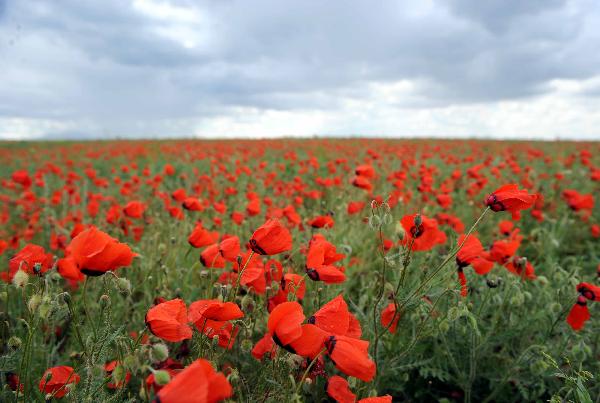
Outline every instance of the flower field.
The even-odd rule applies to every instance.
[[[80,402],[130,401],[183,402],[319,402],[462,401],[467,402],[600,401],[600,297],[600,213],[595,201],[600,193],[600,147],[599,143],[420,140],[293,140],[145,141],[2,143],[0,147],[0,285],[0,402],[57,400]]]

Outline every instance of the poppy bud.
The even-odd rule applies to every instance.
[[[499,283],[496,279],[488,278],[487,277],[486,282],[487,286],[490,288],[494,288],[498,287]]]
[[[413,221],[415,227],[419,227],[422,223],[422,218],[420,214],[416,214]]]
[[[248,312],[249,312],[253,311],[255,304],[253,299],[250,294],[248,294],[243,297],[241,302],[242,310]]]
[[[123,364],[126,368],[133,369],[137,367],[138,367],[139,364],[137,359],[135,355],[127,355],[123,360]]]
[[[101,296],[99,301],[102,309],[109,307],[110,307],[110,302],[111,304],[110,297],[107,295],[105,294]]]
[[[4,302],[6,301],[8,297],[8,293],[6,291],[2,291],[1,293],[0,291],[0,301]]]
[[[168,358],[169,354],[169,352],[168,348],[165,344],[161,343],[158,343],[153,345],[150,351],[150,357],[152,361],[156,363],[164,361]]]
[[[200,277],[202,278],[206,278],[210,275],[209,274],[208,270],[204,270],[200,271]]]
[[[227,375],[227,379],[231,384],[235,384],[239,382],[239,374],[237,370],[235,369],[234,368],[228,376]]]
[[[460,310],[456,307],[453,307],[449,309],[447,315],[447,319],[450,321],[454,321],[458,319],[461,315],[461,314]]]
[[[158,246],[157,251],[158,249],[159,254],[164,255],[166,253],[167,249],[166,245],[164,243],[160,243]]]
[[[551,304],[549,308],[552,313],[557,314],[562,311],[562,305],[559,303],[555,302]]]
[[[14,350],[18,350],[20,349],[22,345],[22,341],[19,337],[15,336],[11,336],[8,341],[8,345],[9,349]]]
[[[154,377],[154,381],[157,385],[162,386],[163,386],[169,383],[171,379],[171,377],[168,371],[162,370],[157,370],[153,373]]]
[[[405,235],[405,230],[401,223],[397,221],[395,229],[395,233],[399,240],[401,241],[404,239]]]
[[[449,325],[448,320],[442,320],[439,324],[439,330],[443,333],[447,333],[449,330]]]
[[[511,305],[515,306],[519,306],[523,304],[524,300],[524,297],[522,293],[518,293],[511,297],[509,301]]]
[[[129,280],[123,277],[121,277],[117,279],[116,283],[117,289],[122,295],[126,296],[130,294],[131,292],[131,284]]]
[[[13,285],[17,288],[23,288],[28,282],[29,277],[27,273],[25,272],[26,271],[18,270],[15,274],[12,280]]]
[[[34,294],[29,300],[27,305],[30,312],[35,312],[40,305],[41,303],[41,298],[39,294]]]
[[[57,300],[59,303],[60,304],[69,304],[71,301],[71,297],[69,293],[67,292],[63,292],[57,296]]]

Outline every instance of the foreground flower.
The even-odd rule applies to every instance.
[[[537,194],[530,194],[525,190],[519,190],[517,184],[509,184],[501,187],[488,196],[485,201],[486,206],[490,207],[494,212],[504,211],[508,211],[512,213],[514,217],[518,216],[520,210],[528,209],[533,206],[537,198]]]
[[[70,260],[69,264],[74,264],[81,272],[89,276],[98,276],[103,274],[108,271],[113,271],[120,267],[129,266],[136,255],[127,244],[121,243],[116,239],[92,226],[77,235],[66,248],[67,255],[65,260]],[[68,264],[63,261],[58,264],[60,265]]]
[[[198,359],[180,372],[165,386],[157,393],[156,402],[165,403],[215,403],[227,399],[233,395],[233,389],[223,374],[215,371],[208,360]]]
[[[183,300],[179,299],[174,299],[169,301],[163,302],[151,308],[147,313],[145,318],[145,322],[151,332],[156,336],[167,341],[176,342],[192,338],[192,330],[188,324],[188,315],[186,306]]]
[[[285,227],[276,219],[271,219],[256,230],[249,241],[251,249],[256,253],[263,255],[275,255],[292,249],[292,238],[289,230]]]
[[[55,398],[62,398],[68,391],[68,385],[79,383],[80,379],[79,375],[75,373],[73,368],[69,366],[58,366],[47,369],[42,376],[39,385],[39,390],[45,394],[53,394]]]

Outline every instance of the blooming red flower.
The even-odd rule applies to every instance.
[[[342,268],[332,265],[345,257],[345,255],[337,253],[336,247],[330,243],[321,235],[317,234],[310,240],[309,247],[307,254],[305,268],[309,278],[315,281],[322,281],[327,284],[334,284],[343,282],[346,278]]]
[[[400,221],[405,231],[405,235],[401,242],[405,245],[412,245],[412,251],[424,251],[432,249],[436,245],[445,243],[447,239],[445,233],[438,228],[438,224],[436,220],[419,214],[414,214],[410,215],[405,215]]]
[[[11,281],[17,271],[20,270],[27,272],[29,274],[43,274],[51,268],[53,263],[53,256],[51,253],[47,253],[43,247],[33,244],[27,244],[10,260],[9,265],[8,278],[5,278],[6,272],[2,272],[4,281]]]
[[[199,300],[194,302],[189,306],[188,317],[189,322],[197,322],[203,319],[208,319],[218,321],[226,321],[238,319],[245,317],[243,313],[238,306],[238,305],[232,302],[222,302],[215,299],[209,300]]]
[[[298,302],[292,301],[290,302],[285,302],[275,307],[269,316],[267,325],[269,334],[270,334],[275,342],[283,348],[302,336],[302,329],[301,325],[305,318],[302,307]]]
[[[219,236],[218,232],[213,232],[209,231],[202,226],[202,223],[198,223],[191,233],[188,238],[188,243],[195,248],[199,248],[201,247],[210,245],[217,242]]]
[[[79,383],[80,379],[79,375],[75,373],[73,368],[69,366],[58,366],[47,369],[42,376],[39,385],[39,390],[45,394],[54,394],[54,398],[61,398],[68,392],[67,385]]]
[[[84,274],[91,276],[98,276],[103,274],[108,271],[113,271],[121,267],[129,266],[136,255],[127,244],[119,242],[114,238],[92,226],[81,232],[74,238],[70,242],[66,249],[66,256],[63,260],[70,260],[70,262],[63,261],[58,264],[63,266],[63,273],[68,271],[64,268],[68,266],[71,273],[72,263]]]
[[[350,390],[347,380],[339,376],[335,375],[328,379],[327,384],[326,391],[329,397],[333,399],[338,403],[355,403],[356,399],[356,395]]]
[[[115,382],[108,382],[106,386],[110,389],[118,389],[122,388],[127,385],[131,378],[131,374],[128,370],[125,373],[124,379],[118,380]],[[108,377],[112,377],[112,374],[116,367],[122,365],[117,361],[112,361],[104,364],[104,369],[106,372]]]
[[[292,238],[289,230],[282,225],[277,219],[270,219],[254,232],[249,242],[252,250],[261,255],[275,255],[292,249]]]
[[[146,209],[146,205],[143,203],[139,201],[131,201],[124,207],[123,211],[125,215],[131,218],[141,218],[143,215]]]
[[[183,300],[179,299],[175,299],[160,303],[150,308],[145,317],[145,322],[150,331],[156,336],[164,340],[176,342],[192,338],[192,330],[188,324],[188,315],[186,306]]]
[[[368,356],[368,350],[369,342],[367,341],[339,335],[333,335],[328,337],[325,343],[328,355],[338,369],[347,375],[355,377],[369,383],[374,378],[376,370],[375,364]]]
[[[381,319],[380,317],[381,324],[384,328],[388,328],[389,332],[393,334],[396,332],[399,319],[401,315],[396,313],[396,308],[395,304],[391,301],[381,313]]]
[[[600,287],[589,283],[582,282],[577,285],[577,290],[579,294],[576,302],[573,306],[567,317],[567,323],[576,331],[581,330],[584,326],[586,321],[591,318],[587,305],[587,301],[600,301]]]
[[[233,389],[223,374],[215,371],[209,361],[202,359],[198,359],[180,372],[166,385],[157,393],[157,401],[164,403],[215,403],[227,399],[233,395]]]
[[[519,190],[517,184],[508,184],[499,188],[488,196],[485,201],[486,206],[490,207],[494,212],[503,211],[509,211],[515,216],[521,210],[527,209],[533,206],[537,198],[537,194],[530,194],[525,190]]]

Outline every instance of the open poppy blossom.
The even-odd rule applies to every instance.
[[[568,315],[566,320],[569,325],[576,331],[583,329],[584,325],[591,317],[587,304],[588,301],[600,301],[600,287],[589,283],[582,282],[577,285],[577,290],[579,294],[576,302],[573,306]]]
[[[143,203],[139,201],[130,201],[123,209],[123,211],[126,216],[132,218],[141,218],[143,215],[146,209],[146,205]]]
[[[345,281],[346,277],[341,267],[334,266],[333,264],[346,257],[345,255],[337,253],[336,247],[325,239],[321,234],[316,234],[310,241],[306,259],[306,272],[311,279],[315,281],[322,281],[327,284],[337,284]]]
[[[63,267],[62,271],[73,279],[72,270],[73,264],[84,274],[90,276],[99,276],[109,271],[113,271],[121,267],[129,266],[132,262],[136,254],[132,252],[128,245],[120,242],[93,226],[81,232],[73,239],[67,247],[65,260],[71,260],[67,262],[63,261],[58,265]]]
[[[410,215],[405,215],[400,222],[405,231],[404,236],[401,242],[405,245],[412,245],[411,249],[414,251],[426,251],[431,249],[437,245],[445,243],[447,239],[445,233],[438,228],[438,224],[436,220],[419,214],[414,214]]]
[[[375,364],[368,356],[368,350],[369,342],[364,340],[357,339],[345,336],[333,335],[326,338],[325,345],[328,355],[338,369],[347,375],[355,377],[369,383],[374,378],[376,370]]]
[[[254,232],[249,242],[252,250],[261,255],[275,255],[292,249],[292,238],[289,230],[282,225],[277,219],[270,219]]]
[[[223,374],[215,371],[209,361],[202,359],[198,359],[175,375],[168,384],[163,387],[157,394],[156,402],[165,403],[214,403],[219,402],[231,397],[233,394],[233,389]]]
[[[245,316],[236,303],[230,302],[222,302],[214,299],[212,300],[199,300],[190,304],[188,311],[188,318],[190,322],[196,322],[204,318],[217,321],[226,321],[239,319]]]
[[[68,391],[70,386],[79,383],[80,379],[79,375],[75,373],[73,368],[69,366],[58,366],[47,369],[42,376],[39,383],[39,390],[45,394],[52,394],[56,398],[62,398]]]
[[[485,200],[485,205],[492,209],[492,211],[498,212],[501,211],[506,211],[511,212],[514,216],[521,210],[527,209],[533,206],[538,196],[534,194],[530,194],[525,190],[519,190],[517,184],[508,184],[499,188],[488,196]]]
[[[52,253],[47,253],[43,247],[33,244],[27,244],[11,259],[9,263],[8,278],[6,278],[6,271],[2,272],[2,277],[6,282],[11,281],[17,271],[20,270],[32,275],[36,274],[41,275],[50,269],[52,266],[54,259]]]
[[[213,232],[209,231],[203,227],[202,223],[198,223],[195,227],[191,233],[188,238],[188,242],[192,247],[197,248],[208,246],[217,242],[219,236],[218,232]]]
[[[270,313],[267,325],[269,333],[277,344],[284,348],[302,335],[302,329],[301,325],[305,318],[302,307],[299,303],[294,301],[290,302],[285,302],[275,307]]]
[[[149,309],[145,317],[145,322],[150,331],[156,336],[166,341],[177,342],[192,338],[192,330],[188,324],[188,315],[187,308],[183,300],[179,299],[174,299],[157,304]]]

